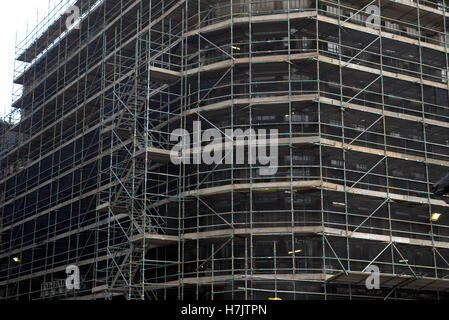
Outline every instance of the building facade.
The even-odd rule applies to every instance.
[[[449,204],[432,196],[429,188],[446,173],[449,162],[448,52],[447,1],[401,0],[389,1],[249,0],[164,0],[160,1],[82,0],[60,2],[26,39],[18,44],[13,111],[3,125],[0,159],[0,299],[287,299],[443,299],[449,287]],[[179,128],[195,134],[194,123],[200,122],[202,130],[278,130],[278,157],[275,175],[262,175],[259,164],[190,164],[173,162],[171,151],[177,142],[172,133]],[[64,285],[68,266],[79,267],[80,289],[68,289]],[[366,287],[366,283],[379,270],[379,289]],[[193,144],[187,154],[198,152]]]

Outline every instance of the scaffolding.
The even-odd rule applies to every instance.
[[[305,0],[157,0],[82,0],[60,2],[17,47],[13,112],[0,123],[0,299],[122,299],[136,300],[197,299],[445,299],[449,288],[449,203],[431,196],[430,187],[446,173],[449,165],[449,73],[446,1],[402,0],[343,1]],[[194,121],[202,123],[202,130],[279,130],[279,157],[276,175],[262,176],[258,164],[173,164],[173,131],[182,128],[194,134]],[[80,267],[82,289],[70,292],[60,284],[69,265]],[[365,281],[373,264],[380,269],[380,290],[367,290]],[[68,6],[80,7],[80,28],[66,28]],[[188,154],[193,155],[207,145],[191,145]],[[430,219],[435,212],[443,214],[439,220]],[[224,141],[214,150],[226,150]]]

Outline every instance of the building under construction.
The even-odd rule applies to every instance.
[[[449,4],[444,0],[332,0],[61,0],[17,48],[12,113],[0,122],[0,299],[15,300],[38,299],[271,299],[446,299],[449,285],[449,204],[431,195],[431,186],[449,170],[449,28]],[[277,174],[263,176],[256,164],[174,164],[170,157],[173,146],[172,131],[182,128],[192,132],[194,120],[202,123],[202,129],[279,129],[279,154]],[[69,265],[80,267],[81,289],[68,291],[63,285]],[[373,267],[380,269],[380,289],[369,290],[365,283]],[[77,25],[66,26],[71,5],[81,9]]]

